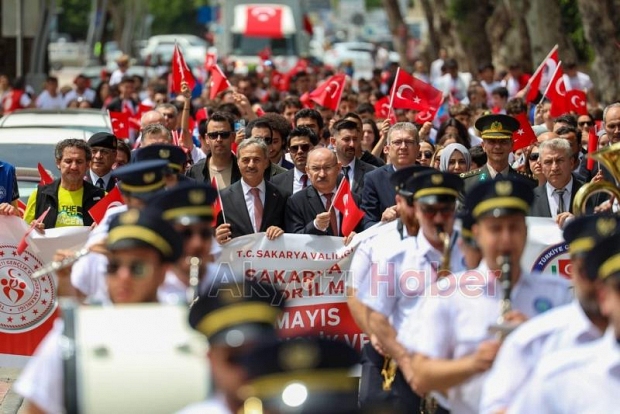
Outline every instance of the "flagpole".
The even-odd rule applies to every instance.
[[[558,44],[556,44],[548,54],[537,68],[533,75],[528,79],[527,87],[529,88],[531,85],[532,80],[536,77],[543,67],[543,65],[558,48]]]
[[[212,177],[214,178],[215,187],[217,192],[218,197],[218,201],[220,205],[222,215],[224,224],[226,224],[227,223],[224,210],[223,204],[221,198],[218,182],[217,184],[217,179],[216,177]]]
[[[550,81],[545,90],[545,91],[542,96],[541,102],[545,99],[550,87],[551,87],[554,79],[557,73],[561,66],[562,61],[559,61],[553,74],[550,79]]]
[[[343,185],[346,178],[343,177],[335,193],[332,198],[332,201],[330,207],[327,212],[330,213],[334,207],[334,200],[336,200],[338,196],[341,191]]]
[[[390,100],[388,114],[388,120],[390,120],[393,109],[392,104],[393,106],[393,99],[395,92],[395,88],[393,83],[392,88],[392,90],[390,94]],[[394,83],[396,83],[397,78],[398,79],[401,68],[399,67],[398,66],[397,71],[394,79]]]

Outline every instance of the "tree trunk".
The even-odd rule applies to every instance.
[[[429,35],[433,41],[433,47],[437,48],[434,52],[433,57],[436,58],[439,48],[442,47],[446,49],[448,56],[456,59],[461,63],[469,62],[460,39],[457,33],[453,20],[448,15],[448,7],[445,0],[436,0],[426,1],[422,0],[422,4],[427,20]],[[462,70],[468,68],[459,68]]]
[[[403,68],[407,68],[408,64],[407,59],[407,29],[401,12],[399,7],[398,0],[382,0],[383,5],[387,15],[389,27],[393,37],[394,50],[399,53],[400,59],[400,66]]]
[[[466,59],[461,65],[463,70],[469,70],[475,77],[479,64],[486,63],[492,61],[492,48],[487,34],[484,29],[486,22],[490,19],[493,7],[489,0],[478,0],[469,4],[456,18],[456,28]]]
[[[535,67],[540,64],[555,44],[559,45],[560,58],[565,61],[571,60],[576,61],[576,52],[570,40],[563,29],[560,5],[558,1],[550,0],[523,0],[530,5],[524,8],[526,21],[530,35],[532,59]],[[599,0],[585,0],[596,4]]]
[[[617,76],[620,65],[620,47],[617,43],[616,30],[618,23],[616,19],[617,15],[613,0],[601,0],[597,1],[587,0],[578,0],[578,5],[582,20],[585,36],[593,49],[595,57],[592,67],[592,74],[602,102],[606,104],[617,102],[620,95],[620,86],[617,81]]]
[[[502,1],[497,3],[492,15],[488,20],[486,26],[486,32],[490,42],[492,56],[494,57],[493,64],[498,68],[508,69],[511,64],[518,64],[522,67],[524,71],[530,71],[532,64],[531,60],[530,37],[525,20],[524,15],[526,6],[523,1],[514,1],[508,4]]]

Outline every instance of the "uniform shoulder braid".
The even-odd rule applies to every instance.
[[[464,179],[470,177],[478,175],[482,173],[483,172],[483,168],[479,168],[477,169],[471,170],[467,172],[463,173],[460,174],[460,177]]]

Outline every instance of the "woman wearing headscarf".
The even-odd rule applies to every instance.
[[[466,147],[457,143],[453,143],[446,146],[441,153],[440,166],[440,171],[458,174],[469,171],[471,164],[471,157]]]

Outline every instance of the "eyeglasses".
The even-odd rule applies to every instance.
[[[333,169],[337,166],[335,163],[334,165],[329,166],[317,167],[319,166],[314,166],[307,168],[313,173],[317,173],[321,171],[329,172],[329,171]]]
[[[310,148],[310,145],[308,144],[303,144],[299,145],[293,145],[289,147],[290,152],[296,153],[297,152],[298,152],[300,148],[302,152],[309,152]]]
[[[429,205],[421,204],[420,207],[423,214],[427,217],[432,218],[439,214],[444,217],[454,214],[455,210],[455,205],[449,205],[441,207],[433,207]]]
[[[145,277],[151,273],[153,269],[153,264],[146,261],[138,260],[133,261],[129,262],[125,262],[115,259],[109,259],[107,266],[107,272],[108,276],[114,276],[118,272],[120,268],[124,267],[128,267],[131,277],[136,279]]]
[[[162,113],[162,116],[167,119],[172,119],[176,117],[176,115],[172,113]]]
[[[433,155],[433,152],[431,151],[422,151],[421,153],[420,151],[419,158],[422,159],[431,159]]]
[[[231,133],[231,131],[217,131],[215,132],[210,132],[205,135],[207,135],[209,139],[215,140],[219,137],[221,137],[223,139],[227,139],[230,137]]]
[[[91,149],[93,155],[100,153],[103,155],[111,155],[113,152],[115,155],[116,151],[111,149],[98,147],[95,147]]]
[[[528,158],[529,158],[530,161],[538,161],[540,156],[540,153],[531,153]]]
[[[583,126],[587,126],[591,127],[595,124],[593,122],[589,121],[585,121],[581,122],[578,122],[578,126],[583,127]]]
[[[414,140],[396,140],[398,141],[393,141],[388,145],[392,145],[396,147],[400,147],[404,145],[408,147],[416,144],[416,141]]]
[[[211,228],[205,228],[195,229],[190,227],[186,227],[179,231],[179,233],[184,241],[192,238],[196,235],[200,236],[203,240],[207,240],[212,239],[213,233]]]
[[[254,136],[251,138],[260,139],[264,141],[266,145],[271,145],[273,141],[274,140],[270,137]]]

